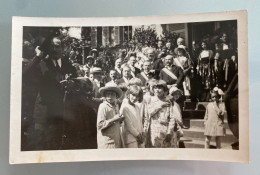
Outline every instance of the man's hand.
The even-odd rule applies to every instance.
[[[124,116],[119,114],[115,115],[112,119],[112,122],[122,121],[124,118]]]
[[[166,142],[170,142],[172,137],[171,134],[167,134],[165,140]]]
[[[142,144],[143,142],[143,137],[142,133],[139,133],[137,137],[136,137],[138,144]]]
[[[42,59],[44,54],[43,53],[39,48],[41,46],[38,46],[35,48],[36,56]]]
[[[170,103],[168,102],[163,102],[161,106],[162,107],[169,107],[170,105]]]

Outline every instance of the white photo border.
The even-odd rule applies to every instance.
[[[13,17],[12,22],[12,55],[11,66],[10,121],[10,131],[9,164],[32,163],[63,162],[88,161],[99,161],[122,160],[192,160],[215,161],[224,161],[249,163],[249,93],[248,60],[248,17],[246,9],[241,11],[234,11],[210,13],[172,15],[133,17],[119,17],[97,18],[45,18],[23,17]],[[210,149],[172,148],[168,148],[158,149],[154,148],[134,149],[111,149],[107,150],[103,149],[75,150],[40,151],[21,151],[21,104],[22,68],[22,52],[23,30],[23,26],[48,26],[52,27],[63,26],[113,26],[136,25],[166,24],[171,23],[207,22],[208,21],[220,21],[224,20],[237,20],[238,44],[238,51],[239,65],[238,65],[239,91],[239,150],[227,150],[223,149],[219,150]]]

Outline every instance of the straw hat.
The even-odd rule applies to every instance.
[[[100,95],[104,97],[104,93],[107,91],[112,91],[116,93],[118,97],[116,98],[120,98],[122,95],[122,91],[119,87],[118,88],[116,84],[112,82],[108,82],[105,86],[105,87],[100,88],[99,91],[100,94],[102,94]]]

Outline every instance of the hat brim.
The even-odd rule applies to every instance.
[[[182,95],[183,95],[183,91],[179,89],[171,92],[168,93],[172,95],[175,93],[180,92],[181,94]]]
[[[119,99],[122,95],[122,90],[120,88],[116,87],[103,87],[99,89],[99,92],[103,98],[104,96],[105,91],[111,91],[115,92],[118,96]]]
[[[85,61],[92,60],[94,61],[94,58],[92,57],[89,57],[84,59],[87,60]]]

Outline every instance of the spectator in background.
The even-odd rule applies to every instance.
[[[168,41],[165,46],[166,46],[166,53],[170,55],[173,55],[174,54],[173,50],[172,46],[173,47],[171,42],[169,41]]]
[[[175,58],[174,59],[174,64],[182,69],[184,75],[184,79],[183,84],[184,94],[186,98],[186,100],[190,100],[191,92],[191,87],[190,78],[191,68],[192,70],[191,60],[185,56],[186,50],[185,46],[181,45],[179,45],[177,49],[177,55],[179,55]]]
[[[198,96],[200,101],[209,101],[210,97],[210,89],[212,85],[212,64],[214,55],[213,51],[208,48],[208,44],[206,41],[202,41],[201,46],[203,50],[200,52],[198,60],[197,68],[197,72],[200,77],[201,86],[200,91]]]
[[[153,73],[151,71],[150,73],[151,66],[151,62],[149,61],[145,61],[143,65],[143,71],[137,76],[142,82],[142,86],[145,86],[147,81],[149,81],[153,76],[152,77]]]
[[[141,72],[140,69],[139,70],[136,66],[135,68],[136,58],[133,54],[132,56],[130,56],[128,63],[129,68],[131,69],[131,73],[132,77],[135,77],[136,76]]]
[[[163,41],[161,40],[159,40],[157,44],[157,52],[162,52],[163,48]]]
[[[108,82],[112,82],[116,84],[117,84],[117,81],[119,77],[117,71],[113,69],[111,71],[110,69]]]
[[[93,79],[97,85],[99,89],[100,88],[103,87],[105,85],[103,73],[102,69],[98,67],[94,67],[90,69],[90,77],[93,77]]]
[[[86,67],[90,69],[94,67],[94,57],[92,56],[88,56],[84,59],[86,60],[84,61],[85,63],[84,67]]]
[[[178,53],[178,49],[180,45],[181,45],[185,46],[184,41],[185,40],[181,37],[178,37],[177,40],[177,46],[174,50],[174,53],[177,57]]]
[[[115,62],[115,69],[117,72],[119,76],[120,79],[122,76],[122,68],[121,70],[122,60],[121,59],[117,59]]]
[[[123,83],[124,83],[128,84],[130,79],[132,78],[131,71],[130,67],[128,66],[124,66],[122,72],[123,70],[122,74],[123,74],[122,78],[118,80],[118,84]]]
[[[175,87],[182,88],[182,84],[184,76],[183,71],[178,67],[174,65],[173,64],[173,56],[171,55],[167,55],[165,58],[165,68],[163,68],[160,72],[160,79],[165,81],[166,83],[167,81],[167,87],[170,88],[173,86]]]

